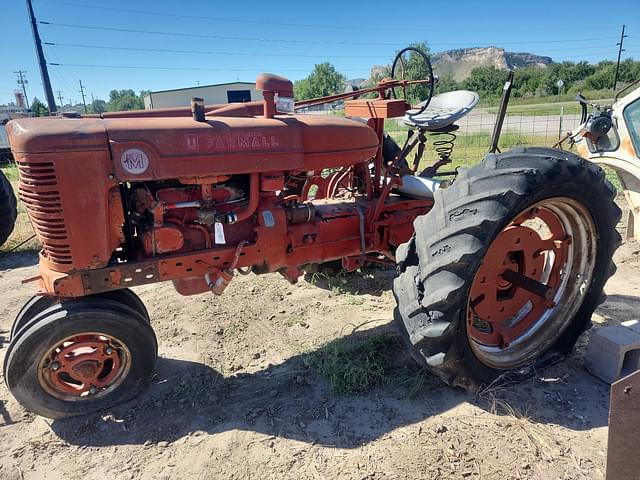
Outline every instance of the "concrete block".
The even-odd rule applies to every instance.
[[[623,377],[640,369],[640,322],[634,320],[618,325],[608,326],[592,330],[590,341],[585,357],[585,366],[589,372],[607,383],[611,384]]]

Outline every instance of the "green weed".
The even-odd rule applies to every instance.
[[[383,334],[378,334],[359,340],[354,340],[347,337],[335,340],[315,351],[307,354],[303,358],[305,365],[314,369],[321,375],[327,378],[333,393],[343,395],[361,394],[378,385],[384,384],[387,380],[387,374],[388,364],[386,355],[393,338]]]
[[[361,305],[364,303],[364,299],[358,296],[348,293],[347,292],[344,296],[344,300],[346,304],[351,305]]]

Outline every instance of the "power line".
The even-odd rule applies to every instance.
[[[44,42],[46,46],[66,47],[96,49],[149,52],[166,53],[195,54],[214,55],[237,56],[273,57],[319,58],[319,55],[297,54],[245,53],[241,52],[209,51],[197,50],[185,50],[167,49],[149,48],[125,47],[98,45],[69,44],[65,43]],[[378,58],[385,57],[385,55],[333,55],[332,53],[331,58]]]
[[[62,68],[53,69],[49,72],[55,80],[60,84],[63,84],[67,92],[68,91],[73,91],[75,88],[75,83],[70,76],[67,76],[66,70]],[[52,62],[61,63],[63,62],[56,52],[55,49],[48,49],[48,54]]]
[[[85,25],[40,21],[39,24],[71,28],[110,31],[129,33],[133,33],[198,38],[208,38],[228,40],[267,42],[294,44],[340,45],[359,46],[397,46],[397,42],[348,42],[342,41],[338,42],[316,41],[309,40],[289,39],[260,38],[256,37],[236,37],[232,36],[162,31],[152,30],[143,30],[128,28],[96,26],[94,25]],[[482,42],[491,45],[499,44],[502,45],[522,45],[543,44],[568,43],[610,40],[618,38],[616,37],[599,37],[597,38],[588,38],[553,40],[528,41],[510,42]],[[439,43],[427,43],[431,46],[437,45],[448,46],[468,46],[468,42],[458,43],[453,42]]]
[[[590,56],[601,55],[608,55],[612,52],[608,51],[599,51],[601,52],[596,52],[582,53],[581,56],[590,57]],[[576,58],[576,55],[559,55],[555,58]]]
[[[325,24],[317,23],[279,22],[262,20],[242,19],[202,15],[186,14],[164,12],[158,11],[109,7],[54,0],[36,0],[42,3],[60,5],[78,8],[84,8],[135,14],[162,16],[168,17],[190,19],[213,21],[218,21],[226,23],[234,23],[285,27],[308,28],[334,29],[351,31],[354,30],[360,30],[372,32],[386,31],[403,32],[415,32],[424,33],[426,28],[411,28],[401,27],[395,28],[382,25],[372,25],[368,23],[365,27],[352,24],[348,25]],[[558,29],[550,27],[548,28],[525,28],[527,29],[516,28],[508,30],[498,30],[494,29],[486,30],[465,30],[466,32],[479,33],[513,32],[532,31],[555,31]],[[429,32],[449,32],[452,30],[446,28],[440,29],[436,29],[429,27]],[[583,27],[578,27],[568,30],[579,31],[583,31]],[[568,31],[564,27],[563,31]]]
[[[39,21],[40,24],[71,28],[110,31],[129,33],[135,33],[183,37],[200,38],[207,38],[227,40],[270,42],[293,44],[341,45],[362,46],[396,46],[397,42],[390,43],[378,42],[334,42],[305,40],[262,38],[248,37],[239,37],[219,35],[190,33],[172,32],[149,30],[142,30],[126,28],[94,26],[88,25],[70,24],[53,22]]]
[[[75,67],[94,68],[117,69],[152,70],[181,71],[208,71],[245,72],[272,71],[285,70],[291,72],[308,72],[312,68],[294,69],[285,66],[281,67],[273,67],[269,68],[265,67],[251,68],[221,67],[212,68],[210,67],[187,67],[183,66],[177,67],[150,65],[117,65],[95,64],[60,63],[54,62],[49,62],[49,66],[64,67]],[[347,69],[337,69],[343,72],[356,72],[369,71],[372,67],[370,66],[354,67]],[[606,54],[610,52],[595,52],[590,55]]]
[[[197,50],[152,48],[132,47],[128,47],[104,45],[93,45],[69,43],[44,42],[44,45],[58,47],[65,47],[89,49],[96,49],[126,51],[133,51],[157,53],[199,54],[206,55],[237,56],[268,57],[315,58],[322,57],[322,55],[296,54],[261,53],[239,52]],[[588,45],[583,48],[575,49],[567,48],[545,49],[545,53],[550,52],[590,52],[595,48],[601,49],[602,45],[597,45]],[[380,59],[393,56],[393,54],[386,55],[382,54],[378,55],[337,55],[331,54],[325,56],[333,58],[373,58]],[[440,52],[432,52],[433,56]]]
[[[66,67],[64,66],[72,67],[102,68],[125,69],[152,70],[174,70],[181,71],[185,70],[202,71],[217,71],[240,72],[250,72],[270,70],[272,71],[285,70],[292,72],[308,72],[312,68],[300,69],[291,69],[287,67],[265,68],[261,67],[257,68],[244,68],[226,67],[222,68],[196,67],[169,67],[161,66],[117,65],[91,64],[59,63],[48,62],[49,66]],[[340,71],[353,72],[369,71],[372,66],[365,66],[367,67],[344,69],[340,69]]]
[[[47,3],[68,6],[126,13],[150,15],[163,16],[177,18],[217,21],[228,23],[233,23],[276,26],[285,27],[335,29],[377,31],[383,30],[392,31],[406,31],[411,29],[374,26],[340,25],[323,24],[278,22],[258,20],[244,20],[225,17],[220,17],[201,15],[193,15],[143,10],[100,6],[96,5],[90,5],[67,2],[48,0],[38,0],[42,3]],[[425,29],[413,29],[412,31],[419,32],[423,32]]]

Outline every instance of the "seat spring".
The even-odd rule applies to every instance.
[[[450,157],[452,154],[457,136],[454,132],[432,132],[431,135],[433,137],[437,137],[439,138],[433,141],[433,145],[436,153],[441,161],[447,163],[450,161]]]

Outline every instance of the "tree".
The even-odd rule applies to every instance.
[[[632,59],[628,58],[621,62],[620,66],[619,77],[619,82],[632,82],[636,80],[640,79],[640,62],[636,61]]]
[[[346,77],[337,71],[333,65],[329,62],[325,62],[320,64],[316,64],[312,73],[305,79],[299,80],[294,83],[294,95],[296,99],[301,100],[336,94],[342,92],[346,81]]]
[[[535,66],[529,66],[531,67],[520,68],[516,69],[514,74],[513,91],[512,93],[514,97],[528,97],[533,96],[540,90],[544,76],[544,68]]]
[[[107,105],[107,111],[124,111],[129,110],[144,109],[144,102],[142,96],[137,96],[133,89],[124,89],[120,90],[111,90],[109,96],[109,101]]]
[[[49,111],[47,107],[36,97],[35,96],[31,104],[31,109],[35,115],[36,116],[47,116],[49,115]]]
[[[469,77],[463,83],[465,89],[471,90],[477,92],[482,96],[493,97],[499,97],[507,77],[507,71],[499,69],[494,66],[489,66],[487,67],[478,67],[473,69]]]
[[[460,89],[460,85],[455,79],[452,75],[444,75],[439,78],[438,82],[435,87],[434,94],[443,93],[453,91]]]
[[[597,90],[606,89],[612,89],[615,73],[615,65],[611,62],[610,64],[600,65],[604,62],[601,62],[594,73],[585,79],[584,84],[586,88]]]

